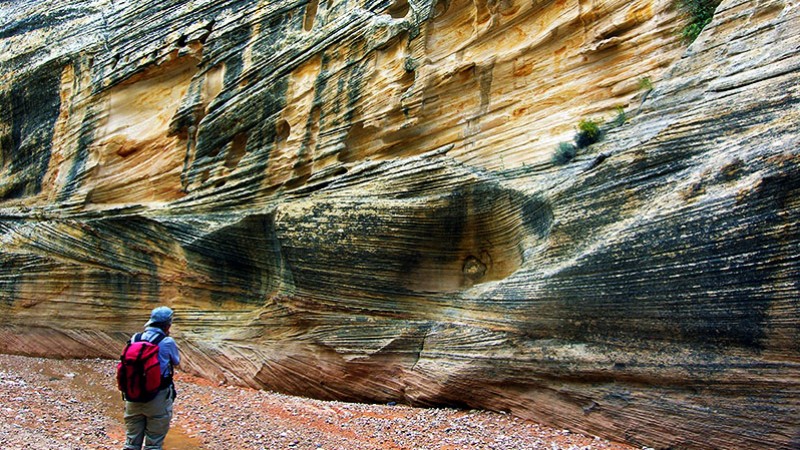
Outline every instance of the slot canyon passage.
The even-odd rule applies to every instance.
[[[179,0],[115,2],[111,0],[17,0],[0,3],[0,352],[49,357],[116,357],[156,304],[174,307],[185,369],[210,380],[323,399],[489,409],[638,446],[658,448],[797,449],[800,443],[800,5],[796,0],[723,0],[697,39],[689,44],[681,31],[690,19],[681,3],[670,0]],[[571,144],[579,123],[599,124],[599,141],[579,148]]]

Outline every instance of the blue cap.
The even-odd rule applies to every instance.
[[[145,324],[145,327],[148,327],[154,324],[171,324],[173,317],[173,310],[168,307],[164,306],[160,306],[153,309],[150,316],[150,320]]]

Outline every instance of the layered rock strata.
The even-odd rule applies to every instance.
[[[671,2],[501,1],[264,1],[62,2],[9,2],[0,6],[0,312],[0,351],[54,356],[117,356],[122,343],[159,303],[177,310],[176,328],[188,369],[219,380],[323,398],[489,408],[635,444],[667,448],[796,448],[800,443],[800,288],[798,282],[800,7],[790,0],[722,1],[713,21],[690,48],[682,46],[678,31],[685,20]],[[572,139],[579,119],[604,120],[604,139],[562,166],[552,163],[555,144]]]

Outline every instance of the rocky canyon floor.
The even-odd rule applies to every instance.
[[[167,450],[194,449],[563,449],[577,450],[600,449],[628,450],[632,447],[564,430],[556,429],[497,413],[451,409],[426,409],[395,405],[371,405],[321,401],[232,386],[223,386],[179,372],[176,382],[179,391],[172,428],[165,444]],[[120,449],[123,443],[122,402],[114,385],[114,360],[58,360],[0,355],[0,448],[5,450],[24,449]]]

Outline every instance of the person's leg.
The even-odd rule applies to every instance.
[[[143,441],[145,434],[146,423],[147,419],[141,410],[141,404],[138,404],[130,402],[125,402],[125,408],[124,419],[126,427],[126,438],[124,450],[141,450]]]
[[[168,432],[173,412],[173,402],[169,389],[165,389],[162,393],[159,393],[158,397],[152,401],[152,415],[148,415],[145,431],[144,450],[162,450],[163,442]]]

